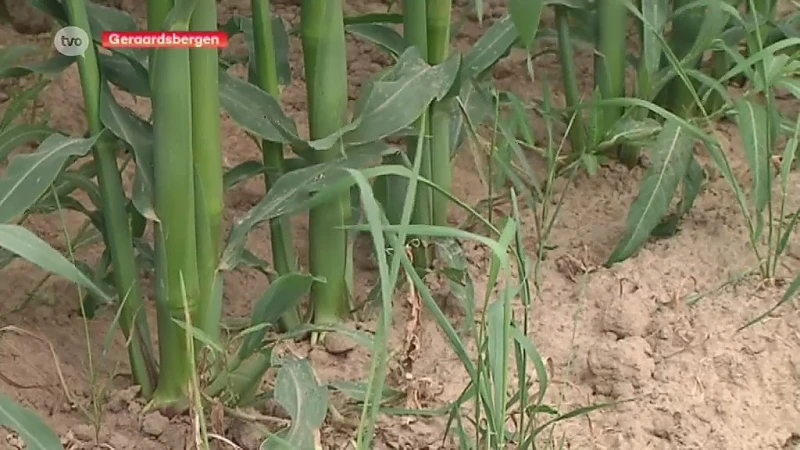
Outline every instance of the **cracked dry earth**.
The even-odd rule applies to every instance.
[[[779,301],[785,281],[800,270],[800,263],[791,250],[776,287],[751,278],[721,286],[755,264],[734,197],[722,179],[710,182],[676,237],[649,243],[635,258],[609,269],[599,267],[622,235],[628,206],[634,198],[643,171],[609,167],[594,177],[581,176],[566,190],[564,204],[551,241],[554,247],[544,265],[542,294],[530,313],[531,337],[550,366],[552,382],[546,401],[564,411],[597,403],[627,400],[611,408],[559,425],[551,435],[553,448],[590,449],[642,449],[797,450],[800,444],[800,318],[792,306],[784,307],[766,322],[737,333],[735,329]],[[158,413],[142,414],[142,402],[130,386],[119,338],[102,354],[109,317],[89,322],[100,396],[99,413],[86,415],[76,404],[91,410],[87,348],[72,286],[50,279],[21,311],[16,311],[43,276],[24,263],[15,263],[0,273],[0,326],[13,325],[35,336],[11,332],[0,333],[0,390],[38,412],[62,436],[69,448],[103,448],[147,450],[182,449],[191,442],[191,428],[184,418],[167,418]],[[412,361],[393,361],[389,383],[413,390],[414,405],[433,409],[457,398],[468,377],[431,318],[412,302],[396,301],[394,347],[425,345]],[[375,449],[423,449],[456,448],[453,442],[442,440],[446,418],[381,418]],[[49,115],[52,125],[78,136],[85,127],[78,75],[74,67],[44,90],[36,109]],[[321,381],[365,380],[370,355],[359,348],[342,353],[298,343],[285,350],[310,358]],[[497,85],[528,99],[541,98],[541,87],[528,81],[524,55],[514,53],[495,70]],[[242,272],[228,276],[226,298],[230,314],[247,315],[251,299],[267,286],[256,273]],[[391,61],[378,50],[351,39],[349,47],[352,96],[366,78]],[[212,413],[213,430],[247,449],[258,448],[260,432],[251,420]],[[456,195],[472,204],[486,197],[469,152],[462,152],[455,165]],[[223,130],[227,168],[259,156],[256,146],[227,119]],[[283,93],[284,108],[305,128],[300,42],[291,41],[295,81]],[[228,221],[248,210],[262,196],[262,184],[256,180],[239,185],[227,195]],[[477,298],[482,298],[489,261],[486,250],[466,243]],[[356,246],[360,301],[366,297],[377,274],[367,255],[369,244],[365,241]],[[37,217],[29,221],[30,229],[60,249],[66,248],[58,217]],[[319,433],[324,448],[346,448],[352,431],[346,419],[327,424]],[[720,124],[716,130],[740,175],[746,173],[739,140],[732,125]],[[22,34],[7,27],[0,30],[0,45],[27,43],[49,46],[50,34]],[[555,60],[546,56],[536,60],[537,77],[548,77],[556,90],[556,101],[564,101],[557,84],[559,70]],[[221,22],[236,14],[249,14],[249,1],[225,0],[219,4]],[[463,49],[482,32],[475,18],[466,18],[457,40]],[[299,22],[297,2],[274,1],[276,12],[291,23]],[[268,230],[259,230],[251,241],[252,251],[269,258]],[[349,13],[383,11],[382,3],[350,0],[347,6]],[[591,85],[591,55],[582,54],[579,61],[585,89]],[[138,18],[145,17],[141,2],[122,0],[119,5]],[[0,429],[0,448],[21,448],[18,439]],[[504,2],[491,0],[488,13],[489,21],[503,13]],[[121,97],[127,106],[146,112],[147,104]],[[304,242],[306,223],[295,220],[298,242]],[[523,229],[533,230],[533,213],[523,212]],[[67,226],[73,234],[83,219],[67,216]],[[98,258],[97,248],[78,255],[90,261]],[[411,386],[400,375],[405,367],[413,374]],[[696,294],[705,294],[691,307],[685,300]],[[414,330],[416,342],[403,338],[407,328]],[[531,235],[526,244],[533,253],[538,244]],[[375,328],[368,320],[358,326],[369,331]],[[465,218],[453,212],[453,224]],[[543,131],[540,118],[530,119]],[[353,413],[342,405],[345,417]]]

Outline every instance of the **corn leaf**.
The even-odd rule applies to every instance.
[[[17,433],[26,445],[26,450],[63,450],[63,447],[58,436],[34,413],[0,393],[0,426],[7,427]]]
[[[234,187],[240,183],[251,178],[262,176],[264,173],[264,166],[262,162],[257,160],[249,160],[241,163],[228,170],[223,177],[223,185],[225,190],[228,190]]]
[[[358,23],[345,26],[345,31],[350,34],[367,42],[373,43],[386,50],[396,58],[400,56],[408,47],[409,45],[403,36],[389,26],[379,23]]]
[[[132,147],[137,167],[132,194],[132,201],[140,214],[152,221],[157,221],[153,205],[154,185],[154,158],[153,151],[154,147],[152,126],[128,109],[121,106],[115,99],[108,86],[104,84],[101,93],[100,110],[99,114],[102,122],[112,133]]]
[[[38,9],[55,19],[62,24],[66,24],[68,21],[66,10],[59,0],[31,0],[31,4]]]
[[[251,133],[265,140],[298,146],[302,148],[306,146],[305,141],[299,137],[295,124],[283,111],[279,102],[271,95],[250,83],[221,70],[219,81],[221,106],[235,122]]]
[[[151,97],[151,93],[146,69],[140,64],[131,62],[130,59],[125,57],[119,53],[116,52],[111,54],[97,53],[98,60],[103,76],[111,83],[124,91],[133,95],[147,98]]]
[[[95,39],[100,38],[103,31],[111,31],[124,32],[137,31],[138,27],[135,20],[129,14],[122,10],[92,2],[87,2],[87,11],[89,15],[90,23],[92,30],[92,34]]]
[[[464,57],[463,68],[464,66],[464,74],[468,77],[475,77],[494,65],[498,61],[507,53],[519,36],[514,23],[510,16],[504,16],[490,27],[469,50]]]
[[[388,73],[385,78],[370,85],[363,91],[356,104],[357,116],[353,123],[343,129],[342,141],[347,145],[358,145],[370,143],[389,136],[407,127],[416,121],[434,99],[440,99],[447,95],[457,78],[461,62],[458,54],[437,66],[427,66],[416,47],[411,47],[403,53],[394,69]],[[313,148],[320,150],[330,148],[336,141],[337,133],[310,143]]]
[[[764,211],[769,201],[772,172],[770,161],[771,144],[768,140],[768,130],[769,122],[767,109],[761,105],[745,99],[736,103],[739,127],[742,135],[744,151],[750,168],[752,179],[752,194],[756,213],[759,214]]]
[[[308,294],[314,279],[310,274],[291,273],[282,276],[272,283],[262,297],[256,302],[251,319],[250,328],[265,324],[275,323],[284,313],[297,305],[302,297]],[[263,339],[266,334],[266,328],[260,327],[259,329],[247,335],[239,351],[239,359],[244,360],[261,348]]]
[[[34,124],[20,124],[10,126],[4,129],[0,133],[0,163],[5,162],[9,154],[23,145],[34,142],[40,142],[57,131],[44,125]]]
[[[46,271],[52,273],[76,284],[83,286],[108,303],[112,301],[107,294],[66,258],[41,239],[23,227],[16,225],[0,224],[0,247],[19,256]]]
[[[53,134],[42,142],[37,151],[13,158],[5,173],[0,180],[0,223],[7,223],[22,214],[47,190],[59,174],[68,158],[76,156],[83,156],[87,154],[100,136],[99,134],[91,138],[85,139],[66,137],[59,134]]]
[[[545,0],[509,0],[508,7],[510,15],[523,45],[530,50],[532,48],[539,26],[541,17],[545,4]]]
[[[36,74],[48,76],[54,76],[59,74],[77,60],[75,57],[71,57],[60,55],[54,57],[43,61],[34,63],[19,62],[24,58],[37,54],[41,54],[41,50],[36,47],[28,46],[10,46],[0,50],[0,79],[7,78],[23,77],[32,74]]]
[[[688,170],[692,155],[693,141],[687,131],[675,120],[669,120],[659,135],[653,150],[653,162],[640,187],[639,193],[628,214],[626,235],[613,251],[606,264],[610,265],[627,259],[641,248],[666,214],[679,184]]]
[[[274,57],[277,62],[277,71],[279,84],[283,86],[288,85],[291,81],[291,70],[289,58],[289,37],[283,20],[278,16],[273,16],[272,20],[273,40],[275,51]],[[249,57],[250,61],[254,61],[254,53],[253,22],[251,18],[245,17],[233,17],[224,25],[219,29],[228,33],[230,37],[240,34],[244,34],[244,39],[249,51]]]
[[[286,359],[278,373],[274,392],[275,398],[286,410],[292,418],[292,425],[288,430],[278,433],[277,438],[284,442],[279,443],[271,436],[262,447],[268,450],[278,449],[311,450],[315,448],[314,432],[322,426],[327,412],[329,397],[328,388],[319,384],[308,360]]]
[[[249,233],[257,226],[265,221],[282,216],[286,216],[309,209],[313,205],[323,201],[328,194],[333,195],[338,191],[351,185],[350,177],[341,169],[365,167],[373,162],[389,147],[379,142],[349,152],[348,157],[330,163],[318,164],[289,172],[280,177],[269,190],[264,198],[243,217],[235,222],[230,232],[227,245],[221,258],[220,270],[231,270],[240,263]],[[310,196],[314,192],[325,192],[325,195]]]
[[[670,12],[670,4],[669,0],[648,0],[641,2],[642,10],[642,15],[650,27],[643,27],[643,37],[642,37],[644,66],[650,79],[657,73],[660,67],[662,58],[662,54],[660,34],[662,33],[667,23]]]

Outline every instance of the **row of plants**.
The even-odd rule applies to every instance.
[[[529,335],[528,316],[515,317],[512,307],[517,301],[530,308],[539,292],[538,278],[560,203],[554,201],[553,181],[618,161],[634,168],[644,152],[650,161],[627,221],[627,232],[607,260],[608,265],[629,259],[652,238],[674,235],[702,189],[706,175],[694,148],[698,142],[732,187],[744,215],[761,276],[774,277],[798,217],[785,211],[800,121],[782,116],[776,92],[798,96],[798,14],[778,18],[775,1],[659,0],[591,2],[587,0],[509,1],[508,15],[495,21],[466,53],[453,52],[454,10],[451,0],[405,1],[398,12],[344,17],[342,1],[302,1],[300,28],[288,30],[266,0],[253,0],[251,17],[236,17],[219,28],[215,1],[204,0],[149,1],[148,30],[207,31],[220,29],[244,36],[250,53],[245,61],[225,60],[214,50],[99,50],[92,45],[81,58],[57,57],[37,63],[21,63],[34,49],[13,46],[0,50],[0,77],[45,76],[40,85],[13,98],[0,127],[0,160],[29,142],[38,142],[36,152],[12,156],[0,183],[0,241],[6,264],[20,257],[87,290],[80,304],[86,318],[109,311],[125,337],[133,377],[152,408],[191,412],[198,422],[197,443],[209,446],[202,413],[212,400],[233,408],[252,405],[273,394],[293,418],[290,429],[267,433],[266,448],[313,448],[313,431],[326,419],[329,389],[346,390],[340,385],[320,386],[306,361],[280,358],[273,350],[282,339],[343,333],[372,350],[370,375],[354,397],[361,410],[356,447],[370,449],[378,414],[389,411],[385,385],[393,297],[401,282],[409,284],[442,329],[470,377],[461,398],[440,410],[463,448],[533,447],[556,422],[589,413],[603,404],[562,413],[544,404],[549,374]],[[538,56],[555,50],[563,69],[561,82],[566,96],[566,108],[555,107],[548,86],[543,99],[531,103],[492,87],[492,68],[513,50],[527,53],[530,69]],[[70,137],[41,121],[17,120],[48,81],[73,64],[79,67],[88,127],[86,137]],[[374,293],[381,310],[375,335],[348,330],[339,323],[352,310],[354,236],[370,235],[380,274]],[[60,23],[84,28],[99,46],[102,31],[136,31],[136,22],[125,12],[81,0],[34,0],[34,4]],[[452,195],[452,159],[463,147],[473,150],[491,200],[498,194],[509,200],[513,211],[499,229],[488,204],[488,218]],[[231,335],[222,332],[224,274],[247,267],[261,270],[271,286],[255,300],[248,326]],[[374,43],[396,62],[366,82],[353,106],[348,104],[347,35]],[[23,226],[29,215],[71,210],[87,216],[83,234],[69,237],[70,255],[63,256]],[[287,42],[297,34],[302,41],[309,135],[301,136],[280,103],[280,88],[291,82]],[[263,157],[223,171],[220,124],[221,108],[257,142]],[[223,235],[223,193],[253,176],[264,178],[265,197]],[[4,396],[0,401],[0,425],[13,427],[32,448],[60,448],[57,437]],[[444,263],[444,274],[467,311],[468,334],[458,331],[436,303],[424,279],[435,271],[434,260]],[[717,120],[737,121],[753,181],[749,189],[743,187],[711,128]],[[486,298],[475,299],[458,240],[477,240],[493,253],[492,261]],[[308,212],[308,274],[299,268],[289,218]],[[595,92],[582,98],[575,58],[584,48],[595,51]],[[517,205],[536,211],[537,255],[525,255]],[[159,350],[152,345],[141,275],[153,273]],[[273,261],[264,261],[247,249],[247,237],[263,223],[269,226]],[[119,103],[115,89],[152,101],[152,117],[142,117]],[[462,208],[487,231],[482,235],[449,224],[447,212],[452,207]],[[101,259],[92,266],[75,260],[74,250],[98,241],[105,247]],[[528,156],[539,152],[547,163],[547,179],[539,180]],[[535,114],[546,122],[548,135],[535,136],[530,123]],[[265,373],[278,370],[273,393],[260,390]],[[129,163],[136,168],[132,187],[126,191],[121,173]],[[242,62],[248,65],[248,80],[234,77],[228,69]],[[637,40],[631,46],[628,29],[618,24],[630,23]],[[479,342],[477,355],[468,351],[467,339]],[[550,27],[541,19],[548,9],[555,14]],[[790,299],[800,287],[796,280],[785,295]],[[561,143],[561,130],[568,137],[570,152]],[[515,374],[504,363],[513,354]],[[778,175],[781,197],[772,196]],[[298,305],[308,295],[308,314]],[[482,22],[483,3],[473,4]],[[745,87],[734,96],[733,84]]]

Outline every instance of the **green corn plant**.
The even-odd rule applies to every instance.
[[[595,84],[600,94],[600,99],[612,99],[624,97],[626,93],[625,80],[627,47],[628,15],[626,0],[608,0],[596,2],[596,23],[595,27],[597,52],[595,57],[594,76]],[[611,104],[595,112],[599,115],[597,134],[607,135],[623,116],[623,108],[618,105]],[[631,167],[638,163],[638,152],[622,146],[618,151],[620,160],[627,165]]]
[[[451,110],[453,106],[452,99],[447,98],[433,103],[430,108],[428,116],[431,136],[430,147],[431,180],[439,186],[446,192],[450,192],[452,180],[451,168],[450,127]],[[426,13],[428,50],[427,55],[429,64],[434,65],[443,63],[449,56],[452,1],[448,0],[431,0],[426,2],[427,8]],[[448,225],[447,218],[449,199],[439,193],[434,193],[431,200],[431,225],[444,226]]]
[[[185,339],[185,330],[173,321],[184,319],[184,302],[195,325],[202,326],[199,321],[200,295],[196,191],[192,120],[193,116],[192,75],[189,49],[160,49],[154,51],[151,67],[153,115],[154,171],[154,211],[159,220],[155,227],[156,297],[159,320],[159,342],[161,366],[158,387],[154,395],[155,405],[187,407],[179,404],[187,399],[194,364]],[[178,1],[163,28],[168,31],[188,31],[192,10]]]
[[[346,47],[341,0],[322,2],[304,0],[301,7],[302,38],[305,68],[310,139],[321,139],[333,134],[345,125],[348,95]],[[349,301],[346,290],[346,276],[347,234],[344,228],[351,208],[349,194],[311,208],[309,218],[309,252],[310,270],[313,275],[325,279],[325,283],[319,283],[312,286],[311,300],[314,310],[314,322],[318,324],[337,323],[349,309]],[[316,151],[313,162],[324,163],[336,160],[342,152],[337,148]]]
[[[120,323],[124,334],[129,343],[128,347],[129,357],[135,381],[141,386],[146,396],[153,391],[156,371],[142,297],[138,268],[136,267],[132,237],[125,206],[127,202],[117,164],[115,148],[106,140],[100,139],[93,155],[98,168],[97,176],[102,202],[101,208],[104,220],[104,236],[114,269],[115,284],[121,305]],[[98,135],[103,132],[104,127],[100,118],[100,106],[102,81],[95,48],[90,45],[85,54],[78,61],[90,135]],[[70,23],[88,31],[90,27],[85,0],[73,0],[65,4]]]
[[[412,0],[406,0],[403,4],[403,32],[407,43],[417,49],[422,57],[429,61],[427,5],[423,2]],[[410,137],[407,142],[406,150],[410,158],[416,158],[417,149],[420,148],[420,176],[432,180],[432,170],[431,143],[427,137],[430,130],[429,126],[428,111],[419,118],[416,128],[420,130],[419,137]],[[415,200],[414,222],[418,224],[432,224],[432,191],[426,185],[419,185]],[[428,269],[430,255],[428,249],[425,245],[418,245],[413,248],[415,264],[419,269],[424,270]],[[388,201],[383,201],[389,211],[398,209],[391,206]],[[392,215],[397,216],[398,212]],[[419,138],[423,142],[418,142]]]
[[[253,36],[254,60],[255,70],[251,70],[254,84],[277,99],[279,95],[278,72],[276,50],[269,1],[254,0],[251,4],[253,16]],[[293,246],[291,224],[284,218],[277,218],[270,221],[270,231],[273,259],[273,263],[279,275],[283,275],[297,271],[296,258]],[[268,190],[285,171],[284,148],[280,142],[272,142],[264,140],[261,144],[263,156],[264,176]],[[291,330],[299,325],[300,319],[296,311],[289,311],[282,321],[283,330]]]
[[[195,172],[195,201],[197,252],[200,293],[197,318],[197,326],[218,341],[222,308],[222,279],[217,273],[222,243],[222,228],[224,204],[223,197],[223,179],[221,141],[221,128],[218,72],[219,68],[217,49],[191,49],[190,56],[192,116],[192,153]],[[197,0],[189,27],[191,31],[206,32],[217,30],[216,0]]]

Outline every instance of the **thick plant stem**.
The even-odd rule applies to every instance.
[[[565,88],[566,105],[569,110],[573,111],[574,117],[569,133],[572,150],[575,154],[581,154],[587,150],[586,143],[586,129],[583,120],[582,111],[579,107],[581,103],[579,89],[577,83],[577,70],[575,64],[570,30],[568,20],[568,8],[561,6],[555,6],[555,16],[558,39],[558,51],[562,72],[563,81]]]
[[[156,232],[156,273],[161,371],[154,399],[155,406],[180,409],[186,408],[194,362],[184,328],[174,322],[185,321],[185,308],[188,308],[189,317],[195,318],[200,289],[198,277],[193,154],[192,147],[192,94],[187,80],[191,80],[189,49],[159,49],[154,52],[154,59],[151,65],[152,78],[153,124],[155,151],[155,209],[159,222]],[[186,25],[174,27],[174,31],[186,31]]]
[[[342,0],[303,0],[301,8],[301,24],[305,69],[310,135],[312,139],[323,138],[339,130],[345,124],[348,98],[347,60],[342,7]],[[337,323],[348,308],[346,285],[347,232],[343,228],[351,212],[349,193],[345,192],[340,196],[310,210],[309,231],[309,256],[311,273],[315,276],[325,278],[325,283],[314,283],[311,292],[311,299],[314,309],[314,322],[318,324]],[[325,163],[338,159],[342,150],[336,146],[330,149],[316,152],[316,163]]]
[[[403,29],[406,40],[420,52],[421,57],[427,61],[428,55],[427,7],[424,1],[416,0],[404,0],[403,5]],[[417,121],[414,128],[418,130],[422,129],[420,136],[407,138],[406,148],[409,159],[414,160],[418,145],[418,139],[423,139],[419,175],[431,181],[431,162],[430,143],[427,137],[429,131],[427,110]],[[432,223],[432,191],[429,186],[419,183],[417,188],[413,216],[414,223],[421,225],[428,225]],[[430,258],[428,248],[423,245],[412,248],[415,267],[421,271],[427,270]],[[395,209],[398,224],[403,205],[399,209]],[[399,193],[404,197],[405,193]],[[390,187],[392,183],[387,183]]]
[[[104,222],[103,236],[114,268],[115,286],[121,304],[120,324],[128,346],[129,359],[135,383],[140,385],[143,395],[148,396],[152,394],[157,375],[157,369],[143,302],[138,270],[136,263],[131,231],[126,208],[127,199],[125,195],[113,145],[101,138],[93,150],[93,155],[98,167],[97,175],[102,201],[102,210]],[[83,56],[78,61],[87,119],[90,134],[95,135],[103,131],[104,127],[100,120],[99,110],[100,106],[101,79],[95,46],[90,45]],[[72,0],[66,3],[70,24],[89,31],[89,22],[85,0]]]
[[[598,12],[597,41],[598,53],[595,57],[595,84],[599,89],[603,99],[619,98],[625,96],[625,62],[628,12],[624,0],[605,0],[597,3]],[[614,105],[603,107],[600,133],[602,137],[613,128],[622,116],[624,111],[621,106]],[[621,148],[619,154],[620,160],[630,167],[638,163],[638,152],[628,148]]]
[[[223,182],[220,109],[218,72],[219,74],[217,49],[192,49],[190,53],[193,158],[196,174],[195,198],[198,203],[196,210],[198,275],[200,290],[200,295],[194,320],[197,326],[214,339],[219,338],[222,309],[221,296],[215,295],[215,284],[223,282],[217,271],[222,235],[222,227],[224,203],[223,198]],[[190,24],[190,30],[205,32],[217,30],[216,0],[198,0]]]
[[[433,182],[446,192],[450,192],[452,183],[450,137],[450,128],[451,112],[453,104],[451,99],[445,99],[441,101],[434,101],[430,107],[429,118],[431,138],[430,152],[431,156],[431,177]],[[427,0],[427,9],[428,62],[432,65],[442,64],[449,55],[450,41],[451,12],[452,6],[451,0]],[[440,192],[433,192],[431,197],[432,203],[432,224],[438,226],[447,226],[449,199]]]
[[[148,0],[147,5],[147,25],[149,30],[162,30],[165,24],[166,17],[174,6],[174,0]]]
[[[255,70],[250,72],[256,75],[252,82],[266,92],[277,98],[280,96],[275,46],[269,0],[252,0],[254,46]],[[297,271],[297,262],[292,239],[291,223],[285,216],[270,220],[270,229],[273,264],[278,274],[283,275]],[[262,148],[264,168],[264,177],[267,191],[285,171],[284,158],[284,149],[282,144],[265,140],[261,142]],[[296,308],[284,314],[279,324],[284,331],[288,331],[297,327],[301,322]]]

